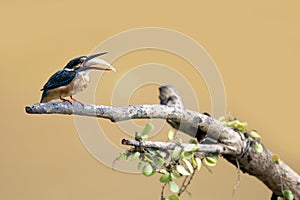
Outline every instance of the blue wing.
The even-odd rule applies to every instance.
[[[47,82],[43,87],[41,90],[42,92],[42,90],[46,91],[49,90],[63,86],[67,85],[72,82],[72,81],[76,75],[77,72],[75,71],[60,70],[51,76]]]

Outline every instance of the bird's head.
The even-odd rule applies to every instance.
[[[69,70],[75,70],[79,69],[80,71],[91,70],[89,69],[102,70],[110,70],[116,72],[116,69],[110,64],[104,60],[95,58],[97,57],[105,54],[108,52],[105,52],[101,53],[95,54],[88,56],[82,56],[74,58],[70,61],[67,64],[64,68],[64,69]],[[98,67],[101,66],[103,67]]]

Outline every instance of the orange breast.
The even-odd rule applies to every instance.
[[[48,95],[43,99],[43,102],[48,102],[52,100],[58,99],[61,97],[67,97],[78,93],[82,91],[87,87],[89,82],[89,78],[87,74],[84,74],[78,73],[69,85],[59,87],[48,91]]]

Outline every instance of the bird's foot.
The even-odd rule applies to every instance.
[[[75,102],[80,103],[83,107],[84,104],[83,103],[75,99],[71,96],[70,97],[74,103]]]
[[[69,100],[62,97],[60,97],[60,101],[61,100],[65,102],[69,102],[72,106],[73,104],[73,102]]]

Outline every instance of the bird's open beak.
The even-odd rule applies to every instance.
[[[106,54],[108,52],[103,52],[105,53],[100,53],[88,56],[84,62],[82,64],[83,70],[93,69],[98,70],[110,70],[116,72],[116,70],[111,64],[106,61],[101,59],[97,59],[96,57]],[[103,67],[96,67],[99,66],[105,66]]]

